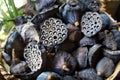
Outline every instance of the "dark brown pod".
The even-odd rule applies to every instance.
[[[100,14],[102,21],[103,25],[102,23],[103,27],[103,31],[105,29],[113,29],[118,27],[118,25],[116,21],[107,13],[105,12],[104,12],[100,13]]]
[[[110,31],[113,33],[114,40],[116,41],[117,45],[117,49],[120,49],[120,31],[116,30],[118,29],[114,29]]]
[[[83,36],[81,32],[79,31],[75,31],[71,33],[68,37],[71,42],[76,42],[80,40]]]
[[[60,52],[56,53],[53,63],[53,70],[58,73],[62,75],[65,75],[70,74],[75,70],[76,64],[76,60],[73,58],[75,57],[73,57],[68,53],[64,51],[58,51]]]
[[[72,51],[77,50],[75,49],[79,47],[79,43],[77,42],[71,42],[70,40],[66,39],[63,43],[59,45],[59,50],[60,50],[68,52],[74,52]]]
[[[14,48],[12,51],[12,63],[10,67],[10,70],[11,74],[17,75],[21,75],[20,74],[29,72],[30,70],[28,67],[26,62],[25,61],[21,61],[16,55],[14,51]]]
[[[75,31],[79,30],[79,28],[71,24],[67,24],[68,34],[69,34]]]
[[[76,0],[67,0],[67,2],[61,6],[60,5],[59,11],[61,14],[66,23],[70,23],[76,26],[79,26],[80,25],[79,21],[80,21],[81,12],[82,6],[78,4],[80,3]]]
[[[55,5],[56,0],[39,0],[39,3],[37,7],[37,11],[42,12],[40,11],[44,11],[48,9],[52,6]]]
[[[103,56],[102,49],[102,45],[98,44],[96,44],[90,48],[89,51],[88,55],[89,63],[90,66],[95,68],[98,62]]]
[[[105,56],[113,60],[115,64],[116,63],[120,60],[120,50],[117,50],[113,51],[115,50],[103,49],[104,53],[103,51],[104,55]]]
[[[112,60],[106,57],[105,57],[101,59],[98,63],[96,67],[97,73],[97,75],[104,77],[109,77],[113,72],[115,68],[115,66]]]
[[[83,47],[84,46],[94,46],[92,45],[96,44],[96,40],[93,38],[89,38],[85,36],[80,40],[79,45]]]
[[[63,80],[79,80],[75,78],[74,77],[70,76],[69,76],[68,75],[64,77]]]
[[[100,1],[96,0],[77,0],[80,2],[84,5],[84,9],[86,10],[95,11],[99,11],[101,6],[100,5]]]
[[[75,77],[77,77],[78,79],[82,78],[80,79],[89,80],[104,80],[102,78],[97,75],[96,71],[92,68],[87,68],[89,69],[85,69],[78,72],[76,72]]]
[[[103,31],[105,32],[105,37],[103,43],[104,46],[111,50],[117,50],[117,44],[112,33],[113,32],[111,32],[107,30]]]
[[[25,45],[26,45],[22,38],[16,30],[13,30],[9,36],[5,45],[4,50],[4,52],[7,54],[3,54],[4,58],[8,64],[11,64],[12,59],[11,61],[12,53],[11,55],[13,47],[14,49],[16,54],[19,58],[19,59],[23,60],[23,53]],[[5,58],[6,57],[8,58]],[[8,61],[8,59],[9,59],[9,60]]]
[[[73,52],[73,55],[77,61],[79,65],[79,68],[83,68],[87,67],[87,63],[88,53],[88,48],[86,47],[79,47],[78,49]]]
[[[42,72],[37,78],[36,80],[62,80],[62,77],[58,74],[54,72]]]

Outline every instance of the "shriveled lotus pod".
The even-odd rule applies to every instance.
[[[101,6],[100,3],[100,1],[96,0],[77,0],[80,2],[84,5],[84,9],[86,10],[95,11],[99,11]]]
[[[76,72],[75,77],[79,78],[78,79],[91,80],[104,80],[102,78],[97,75],[96,71],[92,68],[87,68],[89,69],[85,69],[78,72]]]
[[[37,78],[36,80],[62,80],[62,77],[58,74],[54,72],[42,72]]]
[[[84,46],[92,46],[96,44],[96,40],[94,38],[90,38],[85,36],[80,40],[79,45],[83,47]]]
[[[107,48],[111,50],[117,50],[117,44],[114,38],[113,33],[107,30],[103,31],[105,32],[105,37],[103,43],[103,45]]]
[[[74,77],[70,76],[69,76],[68,75],[64,77],[63,80],[79,80],[75,78]]]
[[[114,63],[117,63],[120,59],[120,50],[115,50],[103,49],[104,56],[105,56],[113,60]]]
[[[99,76],[108,77],[112,74],[115,68],[115,66],[112,60],[106,57],[105,57],[101,59],[98,63],[96,67],[97,73]]]
[[[18,56],[19,59],[23,60],[23,56],[22,56],[26,44],[25,43],[20,35],[16,30],[14,30],[10,34],[7,40],[6,44],[5,43],[4,52],[5,52],[3,55],[5,60],[7,61],[8,64],[11,64],[11,56],[13,55],[11,53],[12,53],[12,50],[14,48],[15,52],[16,55]],[[5,58],[6,56],[7,58]],[[5,54],[5,53],[7,53]],[[8,59],[10,59],[8,60]]]
[[[88,55],[89,65],[94,68],[95,68],[98,62],[103,56],[102,49],[102,45],[98,44],[96,44],[90,48],[89,51]]]
[[[82,5],[78,5],[81,4],[76,0],[67,0],[67,2],[60,7],[59,11],[61,14],[66,23],[70,23],[76,25],[74,26],[78,26],[81,24],[79,22],[81,14]]]
[[[73,57],[68,53],[64,51],[58,51],[60,52],[56,53],[53,63],[53,71],[54,71],[62,75],[65,75],[73,73],[74,69],[75,71],[76,64],[76,60],[73,58],[75,57]]]
[[[79,66],[79,68],[83,68],[87,67],[87,64],[88,60],[87,62],[88,58],[88,48],[86,47],[79,47],[78,49],[73,52],[73,55],[77,61]]]
[[[48,9],[55,4],[56,0],[39,0],[39,3],[37,7],[37,11],[43,11]]]
[[[80,40],[83,36],[81,32],[82,31],[75,31],[71,33],[68,37],[71,42],[76,42]]]
[[[99,13],[95,12],[87,12],[82,16],[81,25],[81,30],[85,36],[90,37],[91,37],[98,33],[102,28],[102,21],[100,16]]]
[[[117,45],[117,49],[120,49],[120,36],[119,38],[120,34],[120,31],[116,30],[118,29],[113,29],[115,30],[111,30],[111,31],[113,35],[114,40],[115,40]]]

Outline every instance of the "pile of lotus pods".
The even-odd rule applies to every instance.
[[[100,1],[96,0],[36,0],[38,1],[37,6],[34,11],[38,12],[35,14],[31,11],[27,11],[26,16],[20,16],[13,20],[15,24],[14,29],[9,36],[6,43],[4,50],[3,56],[6,62],[9,64],[10,68],[10,73],[17,77],[21,78],[21,80],[104,80],[114,73],[115,67],[120,60],[120,33],[118,30],[118,24],[113,18],[109,16],[107,12],[101,10],[102,7]]]

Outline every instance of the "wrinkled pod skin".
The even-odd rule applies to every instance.
[[[62,80],[62,77],[58,74],[54,72],[42,72],[37,78],[36,80]]]
[[[41,12],[42,11],[46,10],[54,5],[56,4],[54,3],[58,0],[38,0],[39,2],[38,1],[37,11]]]
[[[66,23],[70,23],[76,26],[79,26],[80,23],[79,23],[82,12],[81,13],[82,9],[82,6],[78,4],[80,3],[76,0],[68,0],[66,3],[61,6],[60,5],[59,11],[63,18]]]
[[[101,59],[98,63],[96,67],[97,73],[99,76],[105,77],[109,77],[113,72],[115,68],[115,66],[112,60],[106,57],[105,57]]]
[[[24,48],[26,45],[26,44],[23,40],[22,38],[16,30],[13,30],[9,36],[6,43],[4,48],[5,48],[4,52],[5,52],[3,55],[4,58],[8,64],[11,64],[12,54],[11,55],[12,52],[13,47],[14,48],[16,55],[19,56],[19,59],[24,60],[23,55]],[[6,57],[6,55],[7,55],[7,56]],[[9,60],[8,61],[8,59],[9,59]]]
[[[78,79],[91,80],[104,80],[102,78],[97,75],[96,71],[92,68],[88,68],[83,70],[82,70],[78,72],[76,72],[75,77],[79,78]]]
[[[53,71],[54,71],[60,74],[61,75],[63,75],[72,74],[75,69],[76,65],[76,60],[73,58],[75,57],[73,57],[68,53],[64,51],[59,51],[55,56],[53,63]]]
[[[94,11],[98,12],[100,10],[101,4],[100,6],[100,1],[96,0],[77,0],[80,2],[84,5],[84,7],[83,5],[85,12],[86,10],[90,11]]]

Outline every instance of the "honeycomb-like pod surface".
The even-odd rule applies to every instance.
[[[101,30],[102,26],[102,21],[100,15],[96,12],[87,12],[82,16],[81,25],[82,29],[81,29],[85,36],[89,37],[93,36],[98,32]]]
[[[42,64],[41,50],[40,52],[37,42],[32,42],[28,43],[28,44],[24,50],[24,57],[26,61],[26,62],[28,65],[28,66],[31,70],[32,71],[36,71],[41,68]]]
[[[44,46],[49,46],[47,47],[52,46],[62,43],[67,37],[67,35],[68,31],[65,24],[59,19],[54,18],[50,18],[46,20],[45,20],[43,25],[41,27],[40,41],[42,42]]]

